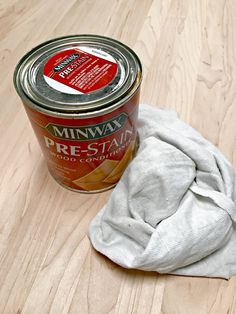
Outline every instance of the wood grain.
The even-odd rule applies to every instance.
[[[112,1],[98,0],[71,1],[61,0],[44,1],[40,0],[1,0],[0,5],[0,56],[1,68],[0,145],[1,170],[0,195],[0,314],[25,313],[29,314],[60,313],[124,314],[128,313],[197,314],[236,314],[236,276],[228,281],[217,279],[182,277],[122,269],[92,249],[86,234],[90,221],[106,202],[111,192],[94,195],[81,195],[62,188],[50,177],[43,157],[20,101],[13,88],[12,77],[15,65],[22,55],[37,44],[54,37],[70,34],[91,33],[110,36],[124,42],[134,49],[142,60],[144,71],[141,100],[145,103],[177,110],[181,117],[214,143],[236,165],[236,2],[232,0],[116,0]]]

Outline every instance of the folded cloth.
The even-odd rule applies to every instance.
[[[92,221],[89,228],[89,237],[95,249],[123,267],[183,275],[217,277],[228,278],[236,273],[236,179],[232,166],[215,146],[205,139],[195,130],[180,120],[175,111],[142,105],[140,109],[138,129],[140,137],[140,146],[137,155],[127,168],[112,194],[108,202]]]

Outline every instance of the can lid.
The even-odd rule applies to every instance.
[[[114,104],[124,97],[133,94],[139,86],[141,79],[141,64],[136,54],[129,48],[125,45],[115,40],[106,37],[93,35],[74,35],[55,39],[42,44],[33,49],[22,58],[18,64],[15,71],[14,80],[16,88],[21,97],[25,97],[31,100],[35,106],[51,111],[65,113],[80,113],[97,110]]]

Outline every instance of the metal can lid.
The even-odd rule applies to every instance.
[[[44,43],[38,46],[25,55],[17,65],[14,76],[14,82],[17,90],[21,97],[25,97],[35,104],[35,106],[43,109],[60,113],[83,113],[92,111],[111,106],[127,96],[131,95],[136,91],[140,84],[142,71],[140,62],[138,57],[130,48],[116,40],[107,37],[92,35],[75,35],[55,39]]]

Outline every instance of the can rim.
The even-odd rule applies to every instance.
[[[142,66],[139,58],[135,52],[130,48],[116,39],[110,38],[105,36],[89,34],[82,34],[80,35],[72,35],[59,37],[51,40],[46,41],[38,45],[34,48],[27,52],[20,60],[17,64],[15,68],[13,79],[15,88],[20,97],[24,100],[27,105],[35,110],[46,113],[53,116],[73,117],[89,117],[95,116],[113,111],[120,106],[126,101],[139,89],[142,79]],[[20,72],[24,70],[25,63],[29,60],[31,56],[44,47],[54,43],[62,42],[67,39],[74,40],[78,39],[83,40],[83,38],[86,38],[97,43],[99,39],[101,40],[106,40],[109,42],[113,42],[127,50],[134,59],[136,67],[136,74],[132,83],[128,88],[123,88],[118,96],[107,101],[102,102],[102,98],[99,106],[95,106],[91,108],[86,108],[82,109],[75,103],[73,108],[68,108],[65,106],[64,108],[56,109],[49,106],[45,106],[45,103],[40,102],[36,99],[29,93],[24,90],[22,82],[19,80],[21,79]]]

